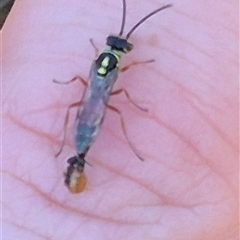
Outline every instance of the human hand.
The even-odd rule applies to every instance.
[[[74,111],[69,125],[67,141],[67,145],[58,160],[54,156],[60,146],[63,128],[63,121],[68,105],[80,100],[83,88],[78,82],[63,86],[52,83],[52,79],[66,81],[77,75],[87,78],[94,52],[89,42],[89,38],[93,38],[98,47],[104,47],[105,39],[110,33],[118,33],[121,21],[121,1],[74,1],[52,1],[17,1],[3,29],[3,161],[2,165],[3,187],[2,195],[3,207],[3,237],[8,240],[17,239],[91,239],[123,239],[200,240],[204,239],[219,240],[238,239],[238,91],[237,76],[238,72],[237,49],[238,45],[237,22],[234,4],[221,1],[216,3],[196,2],[173,2],[173,7],[160,13],[140,27],[133,35],[129,41],[134,44],[134,50],[123,58],[123,66],[137,60],[155,59],[154,63],[133,67],[119,76],[116,88],[125,87],[137,103],[149,108],[148,114],[135,109],[124,96],[113,97],[110,103],[119,108],[123,115],[129,137],[146,161],[140,162],[131,151],[123,135],[119,119],[114,113],[108,112],[98,139],[86,157],[93,167],[86,166],[87,185],[85,191],[76,195],[69,193],[63,184],[62,174],[66,165],[66,159],[76,153],[70,140],[73,133]],[[142,17],[160,6],[162,2],[139,2],[127,1],[127,13],[126,32]]]

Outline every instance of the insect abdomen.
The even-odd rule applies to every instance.
[[[93,123],[82,122],[84,123],[79,122],[77,127],[78,129],[75,136],[77,152],[80,153],[86,153],[91,145],[97,134],[99,127],[99,126],[91,124]]]

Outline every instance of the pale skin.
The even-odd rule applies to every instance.
[[[139,28],[130,39],[135,49],[123,57],[122,68],[134,61],[155,59],[154,63],[134,66],[119,76],[115,89],[125,88],[136,103],[150,110],[146,113],[134,107],[123,94],[112,96],[110,103],[121,111],[129,138],[145,161],[141,162],[130,149],[123,135],[119,118],[114,112],[108,111],[99,136],[86,158],[92,166],[85,165],[87,187],[81,194],[72,194],[64,187],[62,174],[66,167],[66,160],[75,154],[72,138],[76,111],[71,112],[65,148],[58,158],[53,157],[60,148],[63,131],[63,124],[67,106],[80,100],[84,87],[78,80],[68,85],[54,84],[52,80],[67,81],[77,75],[87,79],[91,63],[95,56],[88,38],[92,38],[100,50],[104,49],[105,39],[109,33],[118,33],[121,19],[121,1],[58,1],[55,5],[51,2],[25,0],[16,3],[3,29],[2,40],[3,72],[2,76],[3,88],[3,159],[1,167],[2,177],[3,239],[45,239],[58,240],[97,239],[180,240],[238,240],[238,81],[238,62],[237,1],[219,1],[210,5],[204,1],[191,1],[171,2],[174,6],[161,12]],[[127,1],[128,10],[126,32],[142,17],[163,4],[158,1]]]

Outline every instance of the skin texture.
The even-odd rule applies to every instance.
[[[146,159],[143,163],[136,158],[123,135],[119,118],[114,112],[108,111],[98,138],[86,158],[92,166],[86,165],[87,186],[83,193],[71,194],[63,184],[63,174],[67,159],[75,154],[72,139],[76,109],[72,111],[68,128],[66,146],[58,158],[53,157],[60,147],[63,131],[63,123],[67,107],[81,98],[83,87],[78,81],[65,86],[53,83],[52,79],[67,81],[78,74],[87,79],[94,51],[89,42],[89,38],[93,38],[95,43],[100,49],[104,48],[105,40],[109,33],[118,33],[121,20],[121,1],[49,1],[16,1],[2,32],[3,78],[3,124],[2,196],[3,220],[2,239],[71,240],[113,239],[164,240],[238,240],[238,234],[238,106],[238,36],[237,1],[172,1],[174,6],[160,13],[139,28],[130,39],[135,49],[123,58],[122,67],[136,60],[156,59],[154,63],[133,67],[119,76],[115,89],[124,87],[138,104],[149,109],[149,113],[144,113],[133,106],[123,94],[111,98],[110,103],[122,112],[129,138],[137,150]],[[128,10],[126,32],[142,17],[160,6],[164,2],[154,1],[129,1],[127,3]]]

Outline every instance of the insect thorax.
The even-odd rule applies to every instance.
[[[119,67],[119,62],[121,58],[121,54],[120,56],[119,53],[111,50],[105,50],[105,51],[101,53],[95,62],[97,70],[97,74],[101,77],[103,78],[107,76],[108,73],[115,69]]]
[[[115,69],[119,67],[119,63],[121,58],[122,53],[126,53],[132,50],[133,46],[132,44],[128,42],[125,38],[122,38],[118,36],[109,36],[107,37],[107,41],[106,43],[110,48],[102,52],[99,56],[95,62],[97,67],[97,74],[102,78],[106,77],[108,73]]]

